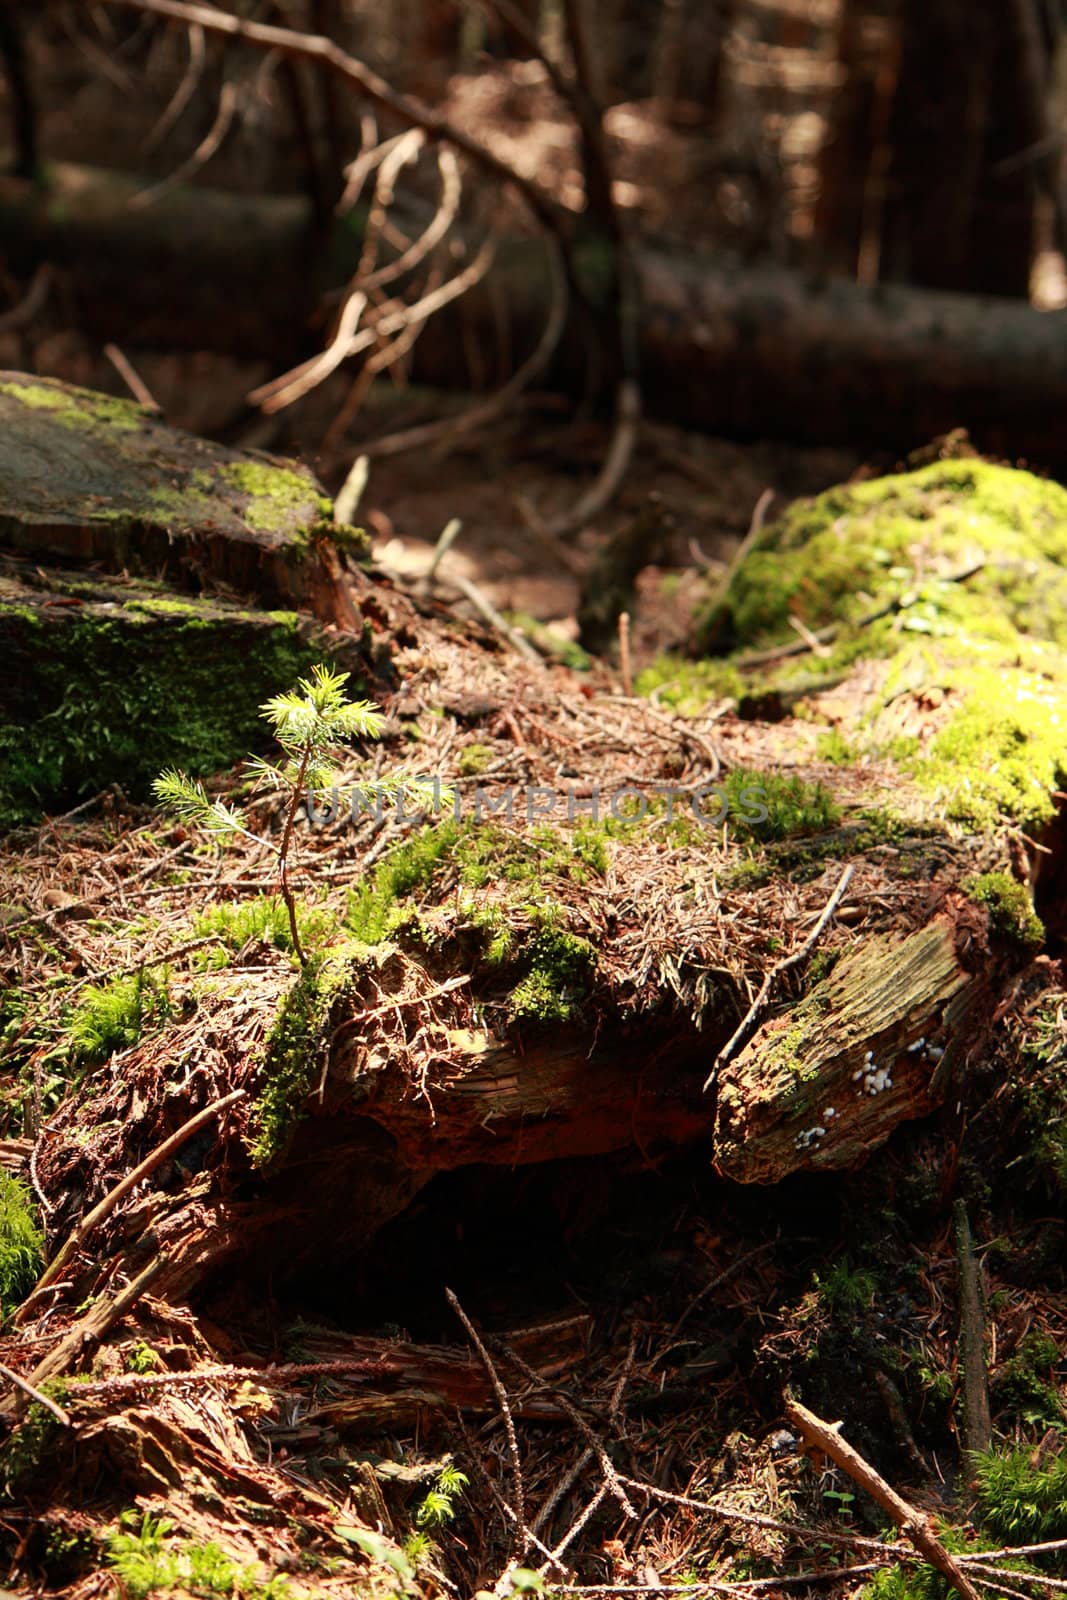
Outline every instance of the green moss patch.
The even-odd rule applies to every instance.
[[[0,642],[11,677],[0,715],[0,822],[36,820],[44,809],[69,807],[117,782],[135,799],[146,795],[151,781],[163,767],[177,766],[195,776],[218,772],[263,743],[257,703],[308,668],[322,653],[293,614],[255,615],[219,605],[187,605],[148,597],[120,603],[49,608],[0,605]]]
[[[1043,924],[1034,909],[1033,903],[1025,887],[1007,873],[992,872],[965,880],[961,887],[971,898],[988,908],[992,929],[1003,938],[1029,949],[1035,949],[1043,943],[1045,932]]]
[[[202,967],[218,968],[227,965],[231,956],[253,943],[263,943],[292,954],[292,938],[287,908],[281,896],[258,896],[246,901],[213,905],[193,918],[194,937],[217,936],[218,943],[195,953],[196,964]],[[337,930],[338,918],[328,910],[311,908],[301,905],[299,912],[300,936],[305,950],[313,954]]]
[[[43,1233],[37,1222],[29,1190],[20,1180],[0,1169],[0,1316],[7,1315],[29,1292],[40,1273],[43,1263]]]
[[[359,969],[358,949],[344,943],[323,956],[313,957],[297,978],[287,996],[267,1042],[260,1074],[260,1087],[253,1113],[249,1149],[255,1166],[265,1166],[285,1149],[318,1075],[335,1007],[351,991]]]
[[[526,974],[512,990],[507,1005],[507,1017],[512,1023],[542,1026],[569,1021],[575,1016],[589,987],[591,975],[595,968],[595,951],[589,941],[567,931],[561,924],[560,908],[550,903],[535,910],[536,932],[523,948],[522,959],[528,967]]]
[[[821,692],[855,681],[855,725],[825,744],[824,758],[845,765],[865,755],[893,758],[928,804],[954,823],[985,830],[1009,819],[1034,827],[1052,818],[1055,792],[1067,776],[1067,489],[1020,471],[967,459],[940,461],[918,471],[842,487],[797,505],[767,530],[732,578],[725,595],[715,595],[699,622],[698,643],[703,650],[730,653],[727,662],[700,662],[679,675],[681,704],[690,710],[699,690],[741,674],[747,699],[757,706],[777,697],[787,709],[806,696],[816,716]],[[823,641],[824,649],[797,656],[795,624]],[[669,686],[671,664],[658,663],[653,676]],[[761,660],[776,645],[791,646],[794,653]]]
[[[45,382],[0,382],[0,394],[9,395],[30,410],[50,412],[63,426],[79,429],[90,429],[101,426],[128,431],[136,430],[145,425],[149,413],[134,402],[84,389],[68,389],[60,385],[52,386]]]
[[[71,1059],[79,1066],[98,1066],[114,1053],[134,1046],[149,1028],[164,1024],[171,1014],[167,974],[164,970],[144,971],[101,985],[89,985],[81,990],[69,1016],[66,1029]]]

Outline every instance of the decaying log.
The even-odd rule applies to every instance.
[[[989,453],[1061,465],[1067,458],[1058,418],[1067,400],[1067,335],[1060,317],[1036,312],[1020,301],[894,286],[867,289],[845,279],[808,278],[780,269],[645,251],[636,256],[643,309],[640,327],[643,400],[649,413],[711,431],[905,452],[961,424]],[[80,326],[95,337],[127,346],[209,348],[287,364],[314,348],[308,325],[319,293],[346,280],[359,261],[359,231],[350,229],[313,254],[311,208],[294,198],[232,196],[205,189],[172,189],[148,209],[129,208],[139,180],[114,173],[57,164],[43,193],[27,183],[0,178],[0,244],[11,269],[30,273],[46,260],[69,271]],[[465,338],[494,349],[502,304],[508,308],[511,348],[521,354],[535,345],[548,317],[552,291],[542,252],[517,239],[500,248],[491,278],[433,317],[414,349],[414,370],[421,381],[453,386],[458,378],[456,352]],[[553,381],[572,390],[585,384],[583,331],[575,325],[564,339]]]
[[[475,1208],[532,1195],[549,1250],[568,1233],[568,1189],[660,1167],[680,1151],[705,1168],[709,1215],[727,1186],[859,1166],[897,1130],[891,1164],[935,1141],[901,1128],[945,1103],[993,1120],[1000,1091],[1063,1002],[1057,951],[1067,716],[1062,488],[983,463],[953,460],[898,479],[845,487],[763,529],[710,599],[702,637],[727,639],[733,660],[671,663],[657,699],[524,660],[358,569],[346,575],[346,594],[364,626],[338,649],[390,649],[373,687],[387,714],[374,758],[353,749],[338,779],[363,800],[372,773],[408,773],[413,729],[420,768],[455,788],[456,813],[416,818],[401,807],[302,821],[292,879],[311,959],[301,967],[273,926],[260,845],[239,836],[212,863],[183,826],[161,847],[159,817],[131,807],[15,835],[4,929],[29,977],[20,1047],[30,1082],[43,1046],[71,1050],[58,1009],[116,999],[139,954],[170,987],[130,1048],[102,1051],[26,1148],[11,1147],[41,1198],[52,1270],[0,1356],[31,1387],[60,1382],[65,1427],[34,1402],[0,1398],[0,1446],[27,1526],[59,1481],[109,1485],[116,1501],[175,1518],[175,1561],[216,1535],[245,1567],[298,1550],[323,1562],[299,1594],[353,1593],[366,1546],[399,1563],[380,1473],[345,1444],[416,1428],[423,1479],[445,1414],[457,1408],[573,1428],[601,1475],[587,1504],[629,1488],[610,1458],[623,1385],[639,1364],[633,1341],[601,1429],[550,1380],[581,1360],[589,1323],[565,1305],[500,1345],[475,1330],[504,1320],[481,1284],[460,1321],[483,1358],[402,1335],[379,1338],[375,1276],[392,1253],[415,1298],[443,1292],[421,1260],[438,1236],[459,1248]],[[98,642],[177,619],[248,642],[279,619],[84,570],[31,576],[29,559],[7,578],[5,627],[56,642],[84,624],[85,716],[111,716]],[[42,886],[62,862],[72,877],[76,940]],[[134,712],[144,746],[180,709],[175,695]],[[837,658],[782,656],[793,620],[806,648],[828,628]],[[664,1336],[672,1362],[686,1317],[724,1281],[719,1264]],[[640,1357],[644,1403],[661,1404],[670,1370]],[[72,715],[79,679],[68,669],[65,690],[35,738]],[[122,410],[94,435],[103,457],[132,431]],[[523,1465],[511,1447],[515,1527],[521,1527]],[[20,759],[31,744],[24,687],[26,717],[7,747]],[[507,1237],[509,1270],[528,1266],[519,1235]],[[244,895],[266,890],[254,920],[240,918]],[[354,1312],[359,1333],[317,1325]],[[250,807],[255,826],[270,829],[269,800]],[[644,815],[614,803],[637,785]],[[818,1438],[819,1420],[794,1409],[791,1420]],[[706,1351],[674,1372],[707,1374]],[[752,715],[777,697],[776,721]]]
[[[924,1115],[939,1103],[970,1018],[980,1013],[982,976],[963,965],[959,946],[974,941],[975,920],[965,907],[958,920],[947,914],[903,939],[891,935],[868,939],[841,957],[830,976],[811,989],[798,1006],[765,1025],[736,1060],[725,1067],[719,1079],[715,1136],[715,1165],[722,1175],[746,1182],[775,1182],[795,1167],[799,1154],[816,1170],[853,1166],[887,1138],[902,1118]]]

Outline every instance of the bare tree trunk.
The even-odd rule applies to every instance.
[[[899,31],[888,3],[877,9],[863,0],[845,0],[839,24],[836,55],[843,80],[830,108],[828,131],[820,156],[815,228],[821,260],[831,270],[856,275],[869,282],[876,278],[889,155],[888,124],[899,64]]]
[[[1005,295],[1027,295],[1032,252],[1033,188],[1026,164],[1015,160],[1042,135],[1044,70],[1034,62],[1035,34],[1019,0],[997,0],[978,8],[962,0],[902,0],[902,63],[889,134],[893,150],[884,239],[885,275],[931,286]]]

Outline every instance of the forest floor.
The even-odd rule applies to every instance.
[[[357,1251],[335,1219],[304,1228],[315,1246],[295,1265],[254,1251],[197,1288],[195,1318],[178,1296],[143,1295],[134,1323],[107,1336],[91,1374],[62,1395],[79,1406],[79,1446],[17,1432],[5,1455],[8,1549],[20,1593],[156,1592],[322,1595],[367,1592],[447,1593],[534,1586],[617,1593],[854,1591],[880,1574],[886,1596],[925,1593],[873,1502],[783,1423],[782,1394],[794,1383],[918,1505],[964,1529],[973,1510],[970,1553],[1038,1537],[1051,1524],[1000,1480],[966,1487],[959,1458],[959,1269],[949,1199],[967,1193],[987,1279],[993,1416],[1017,1474],[1054,1458],[1062,1434],[1067,1312],[1061,1226],[1041,1153],[1043,1092],[1064,1063],[1063,1010],[1035,1045],[1034,1007],[1047,1004],[1047,969],[1037,993],[1024,978],[1004,997],[997,1053],[977,1076],[974,1105],[900,1127],[880,1153],[855,1171],[798,1174],[770,1188],[729,1184],[710,1172],[706,1150],[578,1155],[516,1168],[476,1162],[437,1176]],[[129,1169],[125,1139],[107,1132],[128,1116],[146,1154],[165,1127],[166,1084],[200,1076],[222,1093],[229,1068],[254,1054],[294,973],[267,852],[249,843],[218,849],[113,792],[96,807],[12,836],[3,859],[6,981],[20,1003],[7,1012],[3,1045],[6,1158],[15,1169],[52,1129],[42,1184],[57,1239]],[[443,458],[374,466],[361,510],[384,568],[415,578],[451,516],[465,524],[450,561],[510,613],[529,613],[572,638],[580,580],[517,528],[516,495],[551,511],[568,504],[600,460],[604,430],[551,417]],[[507,690],[498,658],[457,643],[442,698],[421,699],[417,670],[393,707],[392,742],[436,768],[446,756],[473,780],[517,752],[535,779],[564,757],[569,773],[627,777],[654,746],[682,784],[706,766],[707,740],[737,767],[756,725],[692,718],[672,757],[662,710],[621,697],[614,667],[555,668],[550,708]],[[643,573],[635,633],[639,667],[684,636],[698,568],[729,560],[765,487],[788,499],[846,478],[857,464],[837,454],[736,445],[651,429],[601,539],[661,494],[671,520],[661,559]],[[326,941],[400,836],[374,828],[303,836],[300,887]],[[801,877],[781,901],[769,891],[740,895],[720,967],[773,962],[778,926],[815,918],[826,892]],[[194,1209],[211,1140],[167,1166],[139,1198],[166,1235],[168,1208]],[[34,1313],[22,1338],[47,1353],[85,1307]],[[641,919],[677,895],[667,866],[656,881],[620,885]],[[901,887],[867,878],[868,913],[879,927],[902,915]],[[778,739],[814,771],[814,736],[797,722]],[[555,867],[554,893],[609,910]],[[302,1392],[299,1364],[333,1362],[338,1370]],[[846,811],[853,776],[826,771]],[[842,950],[865,930],[851,919],[830,942]],[[420,1033],[399,1030],[395,1048],[419,1049]],[[107,1307],[112,1268],[90,1290]],[[202,1509],[221,1491],[228,1502],[218,1517]],[[484,1331],[476,1357],[466,1316]],[[72,1084],[83,1110],[63,1115]],[[181,1532],[153,1528],[162,1512]],[[234,1405],[234,1371],[248,1374]]]

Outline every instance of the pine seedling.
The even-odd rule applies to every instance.
[[[260,708],[283,752],[277,764],[255,757],[247,763],[261,784],[289,792],[280,844],[252,833],[242,815],[219,800],[210,800],[201,783],[172,768],[161,773],[152,786],[157,799],[183,821],[218,835],[238,835],[266,845],[277,857],[278,890],[286,904],[293,948],[302,966],[307,966],[307,956],[301,942],[289,872],[295,822],[304,793],[323,793],[335,778],[344,743],[353,738],[379,739],[384,719],[378,707],[367,701],[349,701],[344,692],[350,674],[319,664],[289,692],[272,697]],[[413,781],[405,786],[419,793],[425,787]]]

